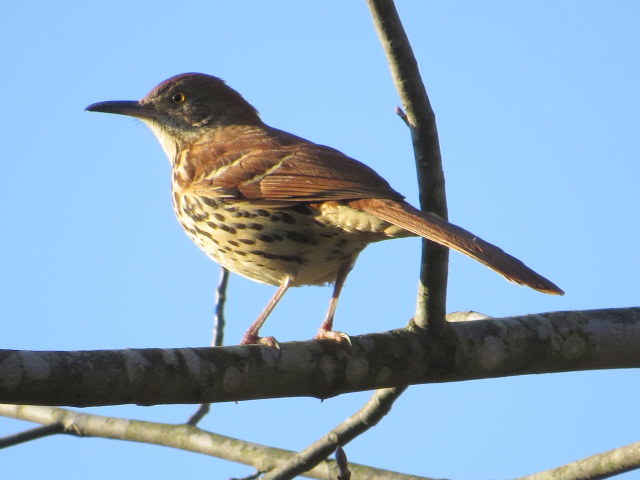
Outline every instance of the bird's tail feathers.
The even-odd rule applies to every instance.
[[[382,219],[436,243],[459,251],[475,259],[501,274],[509,280],[522,285],[526,285],[536,290],[550,294],[563,295],[563,291],[553,283],[526,266],[523,262],[508,254],[498,247],[481,239],[470,232],[448,222],[434,214],[416,209],[408,203],[385,199],[361,199],[351,203],[353,207],[366,211]]]

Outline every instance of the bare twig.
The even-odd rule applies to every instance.
[[[65,428],[63,424],[59,422],[49,424],[45,425],[14,434],[5,436],[0,438],[0,448],[5,448],[29,441],[64,432]]]
[[[212,346],[223,346],[223,341],[225,322],[224,310],[226,302],[226,296],[229,274],[228,270],[223,267],[221,267],[219,282],[215,294],[215,306],[213,326]]]
[[[397,106],[395,111],[396,113],[405,124],[407,127],[411,128],[411,125],[406,114],[402,108],[398,106]]]
[[[211,407],[211,403],[200,403],[196,411],[190,416],[186,423],[187,425],[191,425],[196,426],[210,411]]]
[[[221,266],[219,281],[215,293],[215,306],[213,324],[212,347],[221,346],[223,343],[224,329],[225,324],[224,309],[226,301],[226,292],[228,283],[229,271]],[[197,425],[209,412],[211,407],[211,403],[202,403],[186,422],[189,425]]]
[[[349,469],[347,456],[342,447],[338,446],[335,453],[336,462],[339,473],[336,480],[350,480],[351,476],[351,473]]]
[[[345,445],[353,439],[378,423],[382,417],[389,412],[393,403],[407,387],[402,388],[384,389],[376,391],[370,399],[357,413],[346,419],[342,423],[284,464],[270,471],[265,475],[264,480],[281,480],[290,479],[310,469],[326,458],[339,447]],[[357,479],[361,477],[356,474]]]
[[[239,478],[232,478],[229,480],[256,480],[265,472],[257,471],[256,472],[252,474],[245,477]]]
[[[435,117],[410,44],[392,0],[367,0],[379,38],[383,46],[396,88],[399,93],[405,112],[401,117],[410,128],[416,162],[421,208],[435,213],[443,219],[447,219],[447,212],[444,177]],[[446,307],[446,283],[448,268],[448,250],[431,242],[423,240],[423,250],[418,299],[414,321],[418,327],[426,328],[427,324],[437,327],[444,326]]]
[[[640,468],[640,442],[636,442],[631,444],[591,456],[568,464],[560,467],[519,478],[518,480],[600,480]]]

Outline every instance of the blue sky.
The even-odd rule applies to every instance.
[[[100,100],[139,99],[158,82],[180,72],[199,71],[220,76],[252,102],[271,125],[337,148],[373,167],[414,204],[417,200],[411,145],[406,127],[393,113],[398,100],[364,1],[281,2],[158,2],[9,2],[0,18],[0,57],[3,65],[0,126],[3,136],[2,226],[0,232],[0,302],[2,306],[3,348],[56,350],[202,346],[210,344],[210,321],[218,267],[190,243],[173,217],[169,192],[169,164],[151,133],[136,120],[83,112],[84,106]],[[448,310],[477,310],[492,316],[638,305],[640,268],[638,125],[640,73],[638,2],[436,2],[398,1],[398,6],[436,112],[444,162],[451,220],[518,256],[567,291],[564,297],[547,296],[515,286],[459,253],[451,256]],[[463,480],[518,477],[640,439],[638,371],[604,371],[513,378],[412,387],[380,425],[345,448],[350,460],[403,472]],[[6,478],[81,478],[89,468],[94,479],[148,475],[158,479],[191,476],[225,478],[250,474],[246,467],[184,452],[106,440],[55,437],[4,450],[0,456]],[[413,310],[420,246],[415,238],[369,246],[346,283],[335,326],[353,335],[396,328],[406,323]],[[216,405],[201,425],[216,432],[284,448],[301,449],[358,408],[370,394],[360,393],[320,402],[314,399],[281,399]],[[311,338],[323,316],[330,289],[309,287],[289,292],[263,330],[285,341]],[[227,343],[235,343],[274,291],[234,275],[229,288]],[[90,408],[100,414],[180,423],[194,410],[189,406]],[[0,436],[26,428],[31,424],[0,418]]]

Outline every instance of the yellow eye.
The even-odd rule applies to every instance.
[[[183,103],[186,99],[186,95],[181,92],[177,92],[172,95],[171,100],[172,103],[177,104]]]

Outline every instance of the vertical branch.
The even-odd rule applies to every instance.
[[[212,340],[211,347],[223,346],[223,338],[225,322],[224,311],[226,300],[226,292],[228,283],[229,271],[221,266],[219,282],[215,292],[215,308],[214,312]],[[198,409],[191,415],[185,424],[196,426],[204,416],[208,414],[210,410],[210,403],[204,403],[199,405]]]
[[[422,209],[432,212],[447,220],[447,212],[444,176],[434,112],[431,107],[412,49],[392,0],[367,0],[379,38],[383,46],[395,85],[406,113],[404,118],[410,129],[414,149],[420,195],[420,204]],[[418,298],[414,321],[417,326],[425,328],[428,322],[431,326],[443,325],[446,311],[446,285],[448,269],[448,249],[423,239],[423,250]]]
[[[346,454],[341,446],[337,446],[335,454],[336,462],[339,472],[338,477],[337,475],[337,480],[350,480],[351,476],[351,472],[350,472],[348,464],[348,460]]]
[[[215,305],[212,340],[212,346],[223,346],[223,339],[225,323],[224,311],[226,300],[226,293],[229,275],[229,271],[223,267],[221,267],[219,282],[215,294]]]

